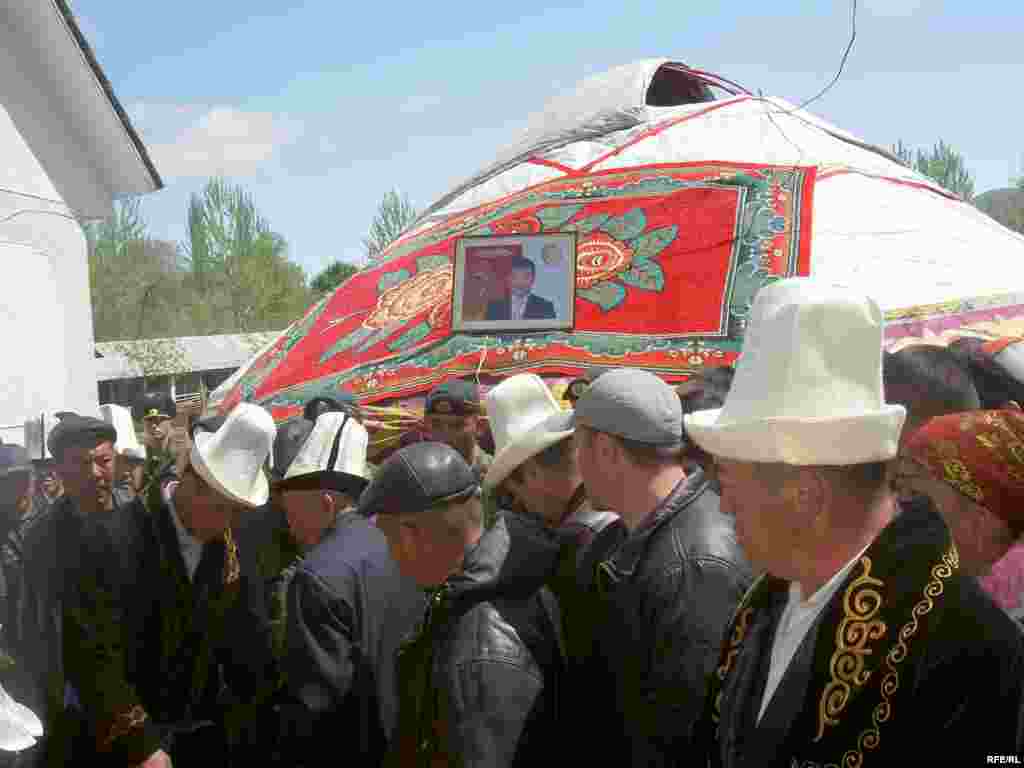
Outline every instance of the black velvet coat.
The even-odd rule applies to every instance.
[[[285,676],[283,762],[289,766],[316,766],[335,760],[349,765],[376,766],[382,762],[397,718],[398,698],[395,659],[401,641],[412,632],[425,607],[425,596],[415,583],[400,574],[381,531],[354,512],[344,512],[319,544],[299,562],[288,587],[286,631],[283,664]]]
[[[987,755],[1020,755],[1024,706],[1024,643],[1020,630],[983,592],[976,580],[960,572],[958,553],[942,520],[928,509],[899,515],[863,554],[797,650],[759,724],[757,717],[768,672],[774,633],[788,596],[788,582],[766,576],[758,581],[742,602],[728,629],[719,664],[712,677],[702,726],[709,766],[775,768],[835,765],[855,766],[985,764]]]
[[[239,742],[252,741],[241,730],[257,717],[262,699],[269,697],[276,680],[260,580],[230,534],[205,545],[193,584],[186,573],[169,507],[163,504],[150,513],[140,499],[102,518],[84,519],[67,499],[30,531],[26,547],[26,585],[19,607],[19,650],[35,680],[33,708],[43,718],[48,737],[32,751],[39,764],[135,765],[161,746],[174,754],[181,732],[207,720],[218,737],[211,740],[225,754],[228,733]],[[213,763],[226,764],[224,755],[209,755]]]

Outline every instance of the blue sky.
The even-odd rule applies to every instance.
[[[286,8],[279,2],[225,0],[130,4],[120,0],[75,0],[72,6],[107,75],[151,151],[167,187],[143,200],[142,209],[153,237],[182,241],[188,197],[217,172],[248,188],[265,218],[289,241],[291,256],[313,274],[337,258],[358,262],[361,244],[381,196],[396,186],[422,209],[485,164],[522,129],[526,117],[582,78],[633,60],[665,55],[738,81],[752,90],[798,102],[817,92],[833,75],[850,34],[850,4],[844,0],[776,0],[774,4],[687,2],[520,2],[361,3],[315,0]],[[963,152],[980,192],[1005,185],[1024,162],[1024,57],[1020,56],[1024,9],[1019,0],[859,0],[858,37],[842,80],[810,110],[873,143],[930,145],[941,138]]]

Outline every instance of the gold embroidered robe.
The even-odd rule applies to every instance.
[[[960,572],[958,555],[946,527],[934,512],[929,510],[899,515],[865,551],[804,640],[761,719],[757,720],[771,653],[774,632],[787,597],[788,582],[765,576],[746,595],[728,628],[718,668],[712,675],[701,730],[709,767],[736,768],[743,766],[794,768],[889,766],[909,760],[916,765],[944,765],[954,752],[983,765],[989,754],[1018,754],[1024,747],[1024,640],[1020,631],[981,590],[976,580]]]

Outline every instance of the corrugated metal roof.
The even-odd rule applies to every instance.
[[[281,331],[256,333],[183,337],[164,339],[154,339],[99,342],[94,345],[100,357],[95,360],[97,381],[142,377],[145,368],[150,375],[165,373],[179,373],[236,368],[247,362],[261,349],[278,337]]]

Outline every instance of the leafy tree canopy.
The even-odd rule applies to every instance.
[[[358,271],[358,267],[350,263],[336,260],[315,276],[311,282],[310,287],[316,294],[321,296],[333,292],[336,288],[347,280]]]
[[[941,139],[931,150],[911,149],[900,140],[892,148],[893,153],[906,166],[928,177],[946,189],[956,194],[966,201],[971,201],[974,197],[974,177],[972,172],[968,170],[963,156]]]
[[[367,256],[372,259],[378,256],[412,224],[419,215],[406,196],[401,194],[395,189],[386,194],[379,205],[378,210],[372,222],[368,236],[363,241]]]

